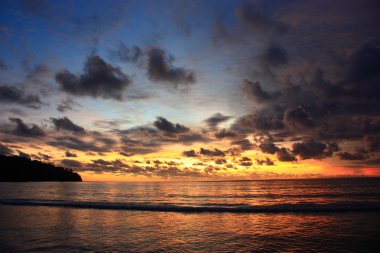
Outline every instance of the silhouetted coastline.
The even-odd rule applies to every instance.
[[[74,172],[70,169],[61,167],[57,167],[52,164],[45,163],[38,161],[29,159],[24,157],[16,156],[6,156],[0,155],[0,182],[17,182],[40,181],[83,181],[78,173]]]

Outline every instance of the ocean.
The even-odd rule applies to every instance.
[[[65,182],[0,183],[0,252],[378,252],[380,243],[380,179],[374,178],[340,179],[274,180],[252,181],[208,182],[145,182],[139,183]]]

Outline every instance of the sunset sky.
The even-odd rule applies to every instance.
[[[74,169],[87,181],[206,180],[255,179],[345,176],[380,176],[380,5],[378,0],[240,1],[207,0],[203,1],[87,1],[1,0],[0,12],[0,153],[6,155],[20,155]]]

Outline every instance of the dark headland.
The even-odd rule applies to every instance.
[[[19,182],[42,181],[82,181],[82,180],[79,174],[69,169],[61,167],[57,167],[51,164],[45,163],[38,161],[18,156],[6,156],[0,155],[0,182]]]

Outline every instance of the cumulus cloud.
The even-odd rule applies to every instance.
[[[180,86],[191,84],[196,82],[196,78],[194,72],[191,71],[184,68],[174,67],[173,64],[174,60],[175,60],[173,56],[169,55],[162,49],[153,47],[153,48],[148,49],[147,53],[148,57],[148,70],[147,75],[150,80],[156,82],[164,82],[172,84],[176,88]]]
[[[219,124],[224,122],[232,118],[232,116],[227,116],[220,113],[217,113],[213,115],[205,120],[205,121],[210,128],[214,128],[218,126]]]
[[[270,101],[274,98],[274,95],[269,93],[269,92],[263,90],[261,86],[260,82],[256,81],[257,82],[252,82],[248,80],[244,80],[243,82],[242,89],[244,93],[248,98],[252,98],[255,102],[262,103]]]
[[[260,149],[263,153],[274,154],[278,151],[279,151],[279,149],[274,143],[270,143],[270,142],[268,143],[261,143],[259,146]]]
[[[339,147],[337,144],[333,143],[326,144],[319,142],[315,141],[314,139],[310,139],[310,140],[304,142],[298,143],[294,143],[293,146],[293,151],[292,151],[294,155],[298,155],[303,159],[311,159],[313,158],[318,159],[322,159],[328,157],[332,157],[333,153],[339,151]]]
[[[219,130],[219,131],[215,133],[215,137],[219,139],[228,138],[233,138],[237,136],[237,134],[233,132],[226,129],[223,129]]]
[[[189,132],[187,131],[191,130],[183,125],[177,123],[175,124],[162,117],[157,117],[157,119],[154,123],[154,126],[161,131],[171,134],[175,134]]]
[[[66,151],[65,154],[66,157],[76,157],[78,156],[74,153],[69,151]]]
[[[202,148],[200,150],[200,154],[207,156],[225,156],[225,153],[222,151],[216,148],[214,150],[210,150]]]
[[[21,119],[17,118],[9,118],[9,120],[17,124],[16,125],[16,126],[14,130],[13,129],[13,134],[24,137],[29,137],[36,138],[41,137],[46,135],[42,128],[34,124],[30,127],[26,124]]]
[[[274,165],[274,163],[270,158],[266,157],[265,159],[256,159],[257,164],[260,165],[265,165],[270,166]]]
[[[298,106],[294,108],[289,108],[285,111],[284,118],[284,122],[285,126],[292,130],[298,131],[308,129],[313,127],[314,125],[313,119],[312,119],[311,115],[307,112],[303,106]]]
[[[81,134],[85,133],[85,129],[82,127],[72,122],[69,118],[65,117],[61,118],[51,118],[51,120],[57,130],[62,130],[71,132],[77,134]]]
[[[90,96],[96,98],[123,100],[125,91],[131,83],[132,81],[129,76],[123,73],[120,68],[107,63],[99,55],[90,55],[87,60],[84,67],[84,73],[80,75],[76,75],[69,71],[65,70],[56,74],[55,79],[60,85],[62,90],[70,94],[77,96]]]
[[[276,152],[278,160],[280,161],[284,161],[288,162],[289,161],[296,161],[297,159],[293,156],[289,150],[290,149],[284,148],[278,148],[280,149]]]
[[[26,94],[23,89],[22,91],[20,88],[14,86],[0,85],[0,103],[7,104],[17,104],[25,106],[34,109],[39,109],[43,104],[40,99],[39,95],[34,95]]]
[[[187,150],[189,151],[184,151],[183,154],[184,156],[189,157],[196,157],[197,155],[195,151],[193,150]]]

